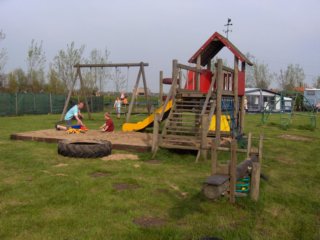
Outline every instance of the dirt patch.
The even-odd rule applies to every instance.
[[[113,188],[118,191],[120,191],[134,189],[140,188],[141,187],[137,184],[121,183],[115,183],[114,185],[113,183]]]
[[[103,161],[109,161],[126,160],[139,160],[139,157],[137,155],[131,154],[112,154],[108,156],[102,158]]]
[[[160,218],[154,217],[141,217],[139,218],[135,218],[133,221],[135,224],[140,226],[141,227],[146,227],[144,228],[153,227],[158,227],[163,226],[166,222],[165,220]]]
[[[170,192],[168,189],[163,188],[159,188],[155,190],[156,193],[167,194]]]
[[[53,166],[56,167],[65,167],[69,165],[64,163],[60,163],[56,165]]]
[[[277,161],[284,164],[289,165],[294,165],[295,163],[292,159],[286,156],[280,156],[276,158]]]
[[[99,172],[94,172],[90,174],[89,175],[93,178],[104,177],[109,176],[112,174],[109,172],[103,172],[97,171]]]
[[[279,138],[282,138],[287,140],[298,141],[312,141],[313,139],[308,137],[295,135],[283,134],[285,135],[280,135]]]
[[[146,161],[145,162],[145,163],[152,164],[161,164],[161,161],[159,160],[148,160]]]

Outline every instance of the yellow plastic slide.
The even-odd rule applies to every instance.
[[[122,131],[140,131],[146,128],[152,124],[153,124],[154,120],[154,113],[150,115],[142,121],[135,123],[124,123],[122,127]],[[165,113],[171,110],[172,104],[172,100],[169,100],[165,110]],[[161,113],[163,108],[163,105],[156,110],[156,113]]]
[[[230,132],[230,126],[229,124],[230,116],[223,115],[221,116],[220,127],[220,131],[225,132]],[[211,131],[215,131],[216,125],[216,116],[214,115],[211,120],[210,126],[209,130]]]

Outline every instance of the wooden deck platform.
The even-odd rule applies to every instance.
[[[85,133],[75,134],[68,134],[64,131],[58,131],[54,129],[46,129],[48,130],[31,131],[27,132],[17,133],[11,134],[10,138],[13,140],[38,141],[41,142],[56,143],[60,140],[66,139],[86,141],[84,140],[107,140],[111,142],[114,149],[124,150],[139,151],[150,151],[152,144],[152,134],[148,133],[132,132],[117,132],[109,133],[101,132],[97,130],[89,130]]]

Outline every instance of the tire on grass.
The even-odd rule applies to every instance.
[[[112,150],[112,146],[111,142],[107,141],[97,141],[93,140],[83,141],[61,140],[58,144],[58,154],[69,157],[82,158],[97,158],[106,156],[110,155]]]

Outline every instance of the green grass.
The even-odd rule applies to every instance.
[[[59,115],[32,115],[16,117],[0,117],[0,239],[198,239],[204,236],[215,236],[226,239],[320,239],[320,132],[319,128],[312,131],[304,129],[305,119],[296,119],[287,130],[282,129],[276,115],[271,118],[265,126],[260,124],[261,115],[246,115],[245,132],[251,131],[256,137],[262,132],[266,139],[264,143],[263,173],[268,177],[268,181],[262,180],[259,203],[254,203],[248,198],[237,199],[237,203],[231,206],[225,198],[215,201],[208,201],[201,194],[202,181],[210,174],[210,162],[194,163],[195,155],[191,153],[173,152],[161,149],[157,155],[160,164],[150,164],[145,161],[151,158],[151,153],[138,153],[140,161],[129,160],[105,162],[100,159],[76,159],[63,157],[57,154],[57,144],[9,140],[9,134],[16,132],[52,128]],[[164,225],[156,227],[140,227],[132,221],[141,217],[154,217],[164,220]],[[103,113],[93,114],[94,120],[85,122],[93,130],[103,123]],[[117,191],[113,186],[118,183],[138,184],[139,188]],[[302,140],[298,141],[281,138],[284,134],[312,139],[310,141]],[[92,178],[91,174],[98,171],[108,173],[103,177]],[[123,120],[115,120],[116,128],[120,129]],[[133,116],[133,120],[140,119],[144,116]]]

